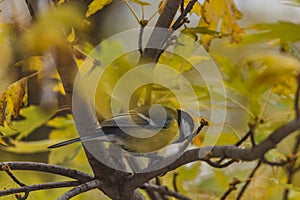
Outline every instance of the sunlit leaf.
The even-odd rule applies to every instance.
[[[0,147],[1,145],[5,146],[9,146],[8,145],[2,137],[3,135],[4,134],[0,133],[0,145],[1,143]]]
[[[5,136],[10,136],[18,134],[15,140],[19,140],[27,136],[42,125],[46,123],[54,114],[54,110],[48,111],[46,111],[40,107],[31,105],[32,106],[26,107],[21,109],[19,114],[26,119],[12,121],[11,127],[6,125],[4,127],[0,127],[0,132]]]
[[[202,10],[202,16],[198,25],[199,26],[208,26],[209,30],[221,32],[223,35],[229,35],[231,42],[239,42],[241,39],[240,35],[243,34],[243,30],[239,26],[236,21],[242,18],[242,14],[237,8],[232,0],[216,0],[212,1],[207,0],[203,3]],[[201,41],[204,47],[204,48],[208,50],[210,45],[211,41],[215,36],[206,34],[201,35]]]
[[[158,13],[161,14],[167,2],[167,0],[164,0],[160,1],[160,2],[158,6]]]
[[[295,90],[295,82],[290,79],[298,74],[300,69],[300,62],[296,59],[294,57],[277,54],[254,54],[248,56],[241,61],[241,63],[235,66],[223,57],[215,55],[214,57],[221,63],[221,68],[227,77],[228,79],[227,84],[233,88],[246,95],[247,95],[249,91],[259,94],[263,92],[272,87],[274,87],[274,92],[279,91],[285,90],[285,93],[291,95]],[[284,94],[284,93],[277,93],[280,94]],[[283,88],[280,90],[281,86]]]
[[[4,92],[0,98],[0,125],[2,126],[4,122],[8,122],[6,123],[11,126],[12,124],[12,118],[16,119],[19,115],[20,109],[22,106],[27,104],[27,100],[28,96],[27,92],[27,78],[23,78],[13,84]]]
[[[259,42],[264,41],[268,41],[276,39],[280,39],[281,43],[290,42],[294,42],[300,40],[300,35],[298,34],[300,31],[300,25],[288,22],[279,22],[277,23],[269,23],[252,25],[252,26],[248,28],[251,30],[257,30],[256,32],[252,33],[250,33],[244,36],[242,42],[243,44]]]
[[[197,36],[194,33],[190,32],[184,32],[186,33],[181,32],[181,33],[177,38],[177,40],[174,49],[174,53],[179,55],[183,57],[183,58],[187,58],[191,56],[194,49],[195,41],[197,40]]]
[[[198,16],[201,16],[202,12],[201,14],[202,7],[199,1],[196,1],[191,11],[190,12],[190,13],[194,13]],[[184,0],[184,5],[186,8],[187,4],[191,1],[189,0]]]
[[[1,149],[8,152],[11,152],[19,154],[28,154],[39,153],[48,151],[47,147],[51,145],[52,144],[50,140],[29,141],[26,141],[14,140],[10,139],[9,141],[11,145],[6,147],[1,147],[1,144],[0,147]]]
[[[129,0],[129,1],[139,5],[142,6],[150,6],[151,4],[145,1],[137,0]]]
[[[42,53],[47,50],[53,49],[54,46],[58,46],[67,45],[69,43],[65,34],[65,32],[73,28],[77,30],[83,29],[83,17],[78,10],[78,8],[73,6],[65,6],[63,5],[58,7],[54,10],[50,9],[46,11],[41,13],[38,21],[31,26],[31,30],[22,35],[19,46],[22,46],[22,50],[27,53],[27,51],[38,54]]]
[[[298,187],[292,184],[288,184],[281,181],[277,179],[273,178],[269,178],[269,180],[285,188],[286,189],[295,191],[300,192],[300,187]]]
[[[74,41],[76,37],[75,31],[73,27],[72,26],[71,31],[67,37],[67,39],[70,43],[74,42]]]
[[[100,10],[104,8],[103,7],[111,3],[113,1],[111,0],[94,0],[89,4],[88,9],[86,13],[86,17],[88,17]]]

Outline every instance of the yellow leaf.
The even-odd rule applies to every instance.
[[[0,147],[2,145],[6,147],[9,145],[3,140],[2,135],[0,132],[0,145],[1,143]]]
[[[165,6],[167,1],[166,0],[162,0],[159,4],[158,9],[158,13],[161,14]]]
[[[199,134],[194,137],[192,142],[193,144],[194,145],[198,147],[201,147],[203,143],[204,139],[204,136],[201,134]]]
[[[197,1],[194,5],[191,11],[190,12],[190,13],[194,13],[198,16],[201,16],[202,12],[201,14],[202,11],[202,7],[201,4]],[[187,4],[191,1],[189,0],[184,0],[184,5],[186,8]]]
[[[233,0],[206,0],[202,7],[202,16],[198,25],[199,26],[209,26],[208,30],[219,31],[224,35],[229,35],[232,42],[239,42],[241,39],[240,35],[244,32],[237,23],[237,20],[241,19],[242,15],[235,5]],[[211,40],[216,36],[210,35],[204,35],[201,37],[201,41],[204,47],[208,50]]]
[[[243,74],[244,79],[248,82],[247,86],[247,90],[255,89],[254,91],[258,92],[262,92],[266,89],[272,87],[273,91],[281,95],[286,95],[288,96],[294,93],[297,83],[296,85],[295,75],[299,74],[300,70],[300,62],[296,58],[289,56],[277,54],[256,54],[249,56],[245,59],[240,67]],[[284,93],[280,92],[284,91]]]
[[[71,28],[71,32],[68,36],[67,39],[70,43],[74,42],[74,41],[76,37],[75,31],[73,27]]]
[[[37,54],[39,55],[50,49],[53,49],[54,46],[68,45],[68,41],[64,32],[72,27],[76,30],[83,29],[84,27],[82,22],[84,17],[78,10],[78,8],[73,6],[66,6],[64,5],[56,7],[55,11],[51,10],[43,12],[37,21],[32,25],[31,30],[22,35],[20,42],[21,49],[28,54],[28,51],[33,54]]]
[[[150,3],[144,1],[138,0],[129,0],[129,1],[139,5],[142,6],[150,6]]]
[[[65,2],[65,0],[59,0],[57,3],[58,5],[61,4]]]
[[[113,1],[111,0],[94,0],[89,4],[88,9],[88,11],[86,13],[86,17],[88,17],[100,10],[106,5],[110,4]]]
[[[22,106],[27,104],[27,78],[25,77],[16,82],[9,87],[8,88],[2,95],[0,99],[0,125],[2,126],[5,121],[10,125],[11,125],[11,118],[17,118],[19,115],[20,109]],[[5,114],[4,118],[3,114]]]

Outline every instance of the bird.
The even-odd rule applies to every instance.
[[[138,153],[151,153],[156,152],[173,142],[179,143],[185,140],[190,135],[194,128],[194,122],[192,117],[188,112],[178,109],[172,108],[156,104],[154,105],[150,105],[138,107],[127,112],[119,114],[100,122],[99,130],[92,134],[72,139],[55,144],[48,147],[50,149],[56,148],[82,141],[83,142],[93,140],[97,140],[107,142],[111,142],[117,146],[129,152]]]

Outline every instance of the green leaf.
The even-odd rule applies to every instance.
[[[48,151],[47,147],[54,143],[50,140],[46,140],[32,141],[22,141],[9,139],[11,140],[9,141],[12,145],[5,147],[4,147],[0,145],[0,148],[5,151],[20,154],[28,154],[39,153]]]
[[[218,37],[222,36],[222,33],[214,30],[209,29],[209,27],[207,26],[197,26],[199,27],[191,28],[186,28],[183,30],[182,31],[183,33],[187,33],[191,32],[197,34],[206,34],[214,36],[214,37]]]
[[[94,0],[89,4],[88,9],[86,13],[86,17],[88,17],[100,10],[103,9],[104,6],[109,4],[113,1],[111,0]]]
[[[186,33],[181,32],[177,39],[174,49],[174,53],[177,55],[181,56],[185,59],[191,56],[194,49],[195,41],[197,40],[197,36],[192,32],[184,32]]]
[[[242,44],[255,43],[264,41],[268,41],[276,39],[280,39],[281,43],[288,42],[294,42],[300,40],[300,36],[299,34],[300,30],[300,26],[299,24],[295,24],[288,22],[280,22],[276,23],[272,23],[258,24],[249,27],[250,30],[258,30],[252,34],[248,34],[243,37]]]
[[[49,137],[53,142],[52,144],[63,141],[59,139],[61,139],[65,140],[73,138],[78,137],[77,131],[72,117],[71,115],[67,115],[66,117],[62,117],[60,116],[53,119],[48,122],[47,125],[55,129],[51,131]],[[75,144],[51,150],[50,154],[49,155],[49,163],[54,164],[62,164],[70,161],[73,160],[80,150],[80,143],[76,144]],[[65,150],[68,149],[67,151]]]
[[[54,110],[50,111],[46,111],[41,107],[31,105],[31,106],[23,108],[20,111],[20,115],[24,117],[25,119],[13,121],[11,126],[10,127],[6,125],[4,127],[0,127],[0,132],[4,134],[2,135],[9,136],[10,136],[18,134],[16,140],[19,140],[25,137],[26,137],[36,129],[47,122],[55,113]]]

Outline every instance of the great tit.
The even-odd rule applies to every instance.
[[[169,144],[173,142],[177,143],[183,141],[190,135],[194,128],[194,122],[191,116],[186,112],[178,109],[174,109],[156,104],[151,106],[144,106],[133,109],[126,113],[122,113],[101,122],[100,123],[101,128],[94,134],[89,135],[76,138],[52,145],[47,148],[55,148],[81,141],[96,140],[115,143],[114,144],[129,152],[138,153],[149,153],[157,151]],[[184,130],[184,126],[190,126]],[[186,130],[191,130],[187,134]]]

